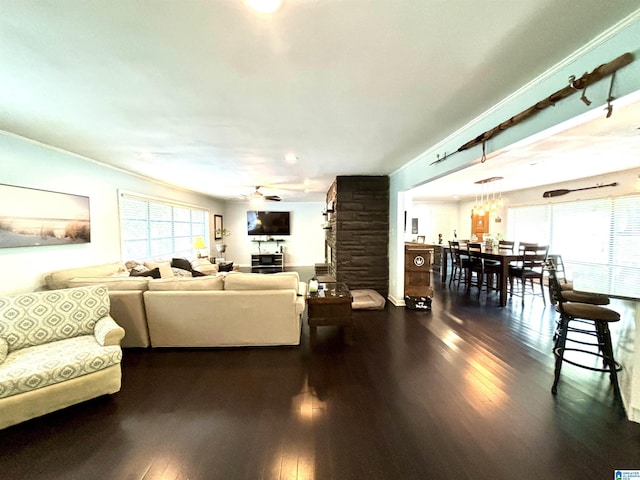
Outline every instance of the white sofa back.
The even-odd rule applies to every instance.
[[[240,272],[230,272],[225,276],[224,285],[224,290],[277,290],[290,289],[298,291],[299,277],[297,272],[282,272],[271,274],[241,273]]]
[[[301,321],[296,301],[296,291],[289,289],[281,290],[232,291],[231,290],[193,291],[146,291],[144,297],[152,347],[202,347],[237,346],[298,345],[300,341]]]
[[[110,277],[116,275],[128,276],[128,271],[123,263],[116,262],[88,267],[80,267],[56,271],[45,276],[45,280],[49,289],[59,289],[68,288],[67,282],[78,277]]]

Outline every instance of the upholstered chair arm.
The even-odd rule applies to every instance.
[[[119,345],[121,340],[125,335],[125,330],[117,324],[113,318],[109,316],[105,316],[96,322],[94,334],[98,343],[103,346]]]

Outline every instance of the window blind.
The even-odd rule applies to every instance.
[[[570,278],[578,275],[584,278],[590,278],[589,283],[601,290],[619,296],[636,298],[640,296],[640,194],[622,197],[565,202],[534,206],[512,207],[508,208],[508,237],[520,241],[533,241],[551,246],[548,252],[561,255]]]
[[[209,212],[206,210],[168,202],[125,194],[120,194],[120,213],[122,258],[126,261],[134,259],[139,260],[156,258],[189,257],[193,256],[193,244],[196,237],[203,237],[207,244],[209,228],[208,224]]]
[[[549,205],[529,205],[531,206],[513,207],[508,208],[507,215],[507,239],[517,239],[522,242],[537,243],[543,245],[549,245],[551,236],[551,221]]]

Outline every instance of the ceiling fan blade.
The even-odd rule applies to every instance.
[[[281,201],[281,198],[278,196],[272,195],[271,195],[264,196],[265,199],[271,201]]]

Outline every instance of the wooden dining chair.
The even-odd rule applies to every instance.
[[[524,306],[524,299],[527,292],[527,281],[529,281],[531,294],[535,295],[534,283],[539,283],[541,294],[544,303],[546,306],[546,298],[544,292],[544,277],[549,246],[531,245],[524,245],[520,250],[519,258],[516,265],[509,266],[510,296],[513,296],[515,280],[519,283],[519,294],[522,300],[522,306]]]
[[[510,252],[514,252],[515,246],[515,241],[499,240],[498,244],[498,248],[501,250],[509,250]]]
[[[460,244],[458,241],[449,241],[452,263],[452,272],[449,281],[449,287],[453,282],[457,282],[459,286],[463,278],[466,282],[469,265],[469,260],[465,250],[464,255],[461,251]]]
[[[484,265],[487,281],[487,289],[498,290],[500,287],[499,283],[501,276],[501,266],[500,261],[484,259]],[[515,241],[499,240],[498,245],[498,249],[504,251],[514,252],[515,245]]]

